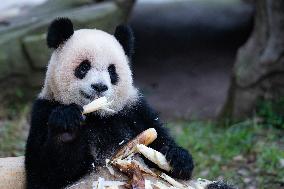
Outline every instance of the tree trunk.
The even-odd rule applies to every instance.
[[[244,46],[239,49],[233,72],[231,84],[226,102],[221,113],[221,118],[232,119],[236,119],[243,118],[252,114],[256,107],[257,102],[261,99],[275,99],[284,96],[284,0],[259,0],[255,1],[256,5],[255,26],[251,36]]]

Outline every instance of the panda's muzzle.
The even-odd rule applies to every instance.
[[[104,84],[100,83],[95,83],[97,84],[92,84],[91,86],[94,91],[95,89],[95,92],[100,93],[102,93],[108,90],[108,86]]]
[[[97,98],[102,96],[103,92],[107,91],[108,90],[108,86],[101,83],[97,83],[99,84],[92,84],[91,87],[93,90],[92,94],[89,94],[85,92],[82,90],[80,90],[80,94],[85,98],[90,100],[94,100],[97,96]]]

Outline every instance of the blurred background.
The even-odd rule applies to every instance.
[[[55,17],[69,17],[77,28],[97,28],[113,33],[116,26],[121,23],[127,23],[133,28],[136,38],[136,54],[131,64],[135,83],[147,98],[149,102],[160,114],[179,144],[191,151],[196,165],[194,176],[212,180],[224,179],[242,188],[284,188],[284,48],[284,1],[280,0],[128,0],[10,0],[1,2],[0,9],[0,157],[24,155],[25,143],[29,128],[30,111],[32,103],[43,84],[46,68],[51,51],[46,47],[45,36],[49,24]]]

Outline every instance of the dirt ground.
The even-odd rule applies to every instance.
[[[136,82],[149,101],[158,111],[160,111],[163,118],[172,119],[213,118],[216,117],[226,98],[226,94],[229,86],[230,75],[235,54],[233,50],[226,52],[227,53],[213,50],[203,50],[197,49],[187,54],[177,54],[172,56],[168,56],[160,58],[154,57],[143,57],[143,62],[140,63],[134,66]]]

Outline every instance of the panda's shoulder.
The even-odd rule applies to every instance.
[[[142,96],[137,99],[137,100],[130,108],[129,106],[125,112],[129,115],[127,116],[140,117],[145,117],[143,118],[152,117],[156,117],[158,114],[150,105],[146,99]]]
[[[38,99],[34,100],[32,107],[32,117],[37,117],[39,114],[42,115],[46,114],[47,115],[50,113],[53,108],[59,105],[60,105],[60,103],[56,101],[46,100],[48,99],[36,98]]]

